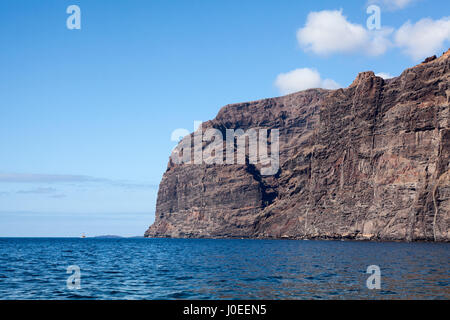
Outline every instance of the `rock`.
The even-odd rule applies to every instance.
[[[422,63],[427,63],[432,61],[436,59],[437,59],[436,55],[429,57],[425,59]]]
[[[348,88],[335,90],[312,89],[281,97],[225,106],[219,112],[216,118],[203,124],[203,130],[215,128],[220,130],[262,128],[279,129],[280,145],[280,169],[276,175],[268,176],[261,175],[261,166],[249,164],[176,164],[171,160],[160,184],[157,201],[155,222],[145,233],[146,237],[200,237],[319,239],[354,239],[416,241],[449,241],[450,195],[450,170],[449,165],[450,143],[449,117],[450,87],[450,57],[448,53],[406,70],[398,77],[386,81],[370,72],[361,72]]]

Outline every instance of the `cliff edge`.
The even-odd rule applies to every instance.
[[[159,187],[156,210],[155,222],[145,233],[145,237],[337,239],[399,240],[404,241],[449,241],[450,195],[450,170],[449,166],[450,138],[449,122],[450,112],[450,50],[439,58],[433,57],[414,67],[406,70],[398,77],[385,80],[369,72],[360,73],[348,88],[335,90],[311,89],[281,97],[224,106],[213,120],[203,123],[201,133],[212,127],[225,134],[228,129],[263,129],[279,131],[279,170],[273,175],[261,175],[261,165],[250,163],[246,152],[246,162],[239,164],[196,163],[192,162],[175,164],[172,155]],[[201,148],[206,150],[208,143],[202,142]]]

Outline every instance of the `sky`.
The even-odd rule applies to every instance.
[[[153,221],[159,181],[165,171],[170,153],[176,142],[171,141],[171,133],[181,127],[193,132],[194,120],[206,121],[215,117],[220,108],[227,104],[278,96],[313,87],[334,88],[347,87],[361,71],[371,70],[385,78],[396,76],[431,55],[440,55],[450,47],[450,1],[424,0],[374,0],[367,1],[209,0],[125,1],[87,0],[83,1],[45,0],[38,1],[2,0],[0,7],[0,237],[69,236],[115,234],[125,236],[142,235]],[[73,4],[80,9],[80,29],[69,29],[67,20],[73,24],[73,11],[65,12]]]

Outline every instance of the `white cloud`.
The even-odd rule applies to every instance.
[[[378,4],[382,5],[388,9],[390,10],[394,10],[403,9],[416,0],[372,0],[367,3],[372,4]]]
[[[384,79],[390,79],[394,77],[394,76],[389,73],[381,72],[380,73],[376,73],[375,75]]]
[[[72,175],[50,174],[32,174],[10,173],[0,173],[0,183],[41,183],[78,182],[102,182],[106,179],[100,179],[87,176],[77,175]]]
[[[444,43],[450,40],[450,17],[445,17],[438,20],[433,20],[428,18],[422,19],[413,24],[409,21],[402,25],[395,33],[395,45],[403,49],[404,53],[410,56],[414,60],[419,60],[435,54],[444,47]]]
[[[384,0],[384,4],[385,3],[399,9],[402,9],[409,5],[409,4],[413,2],[413,0]]]
[[[386,28],[369,31],[361,25],[349,22],[346,17],[342,14],[342,10],[335,10],[333,11],[326,10],[318,12],[309,12],[305,26],[297,31],[297,39],[300,45],[307,50],[321,55],[325,55],[333,53],[348,53],[358,51],[362,51],[370,55],[379,55],[384,53],[390,44],[390,42],[387,38],[393,30]]]
[[[415,23],[406,22],[396,31],[392,28],[385,27],[378,30],[369,30],[361,25],[352,23],[343,15],[342,10],[309,12],[305,25],[297,31],[297,39],[299,43],[305,50],[321,55],[326,55],[336,53],[349,53],[356,52],[376,56],[384,54],[390,46],[402,49],[403,53],[409,56],[415,61],[425,58],[434,54],[439,54],[444,47],[446,42],[450,40],[450,17],[444,17],[438,20],[428,18],[422,19]],[[401,9],[413,1],[407,0],[399,0],[395,1],[381,1]]]
[[[38,188],[35,188],[27,190],[20,190],[16,192],[19,194],[52,194],[56,192],[57,192],[57,190],[53,188],[47,188],[42,187]]]
[[[332,79],[322,79],[319,72],[317,70],[308,68],[300,68],[286,73],[282,73],[278,75],[275,81],[275,85],[279,90],[283,94],[287,94],[295,92],[312,88],[316,88],[335,89],[340,88],[340,85]]]
[[[132,189],[147,188],[153,189],[158,187],[158,185],[152,184],[120,180],[115,180],[104,178],[98,178],[89,176],[81,175],[59,174],[38,174],[30,173],[32,174],[16,173],[0,173],[0,183],[32,183],[36,184],[71,183],[101,183],[113,186]]]

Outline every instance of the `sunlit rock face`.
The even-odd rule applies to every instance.
[[[220,130],[262,128],[279,130],[279,171],[274,175],[262,176],[260,164],[175,164],[171,160],[159,186],[155,222],[146,232],[146,237],[222,237],[247,238],[336,239],[405,240],[449,241],[450,195],[450,171],[449,164],[450,142],[449,118],[450,76],[450,55],[449,51],[441,57],[428,59],[415,67],[405,70],[399,77],[384,80],[370,72],[361,72],[348,88],[335,90],[312,89],[281,97],[224,106],[215,119],[204,123],[201,130],[215,128]]]

